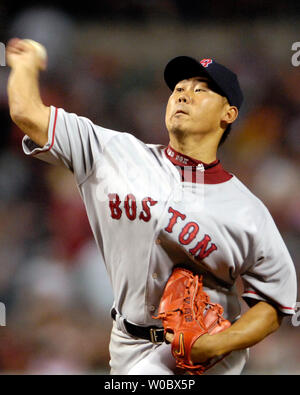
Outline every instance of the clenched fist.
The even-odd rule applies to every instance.
[[[6,59],[8,66],[13,68],[22,65],[29,68],[39,70],[45,70],[47,65],[47,53],[45,48],[40,44],[32,40],[26,39],[12,38],[8,43],[6,49]]]

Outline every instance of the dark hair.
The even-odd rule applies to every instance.
[[[225,130],[223,133],[223,134],[219,142],[218,147],[219,147],[223,144],[224,144],[225,141],[230,133],[231,129],[231,125],[232,127],[231,123]]]

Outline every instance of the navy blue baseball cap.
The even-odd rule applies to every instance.
[[[169,88],[173,91],[177,83],[182,80],[203,75],[208,76],[209,80],[217,87],[216,91],[227,98],[230,105],[235,106],[239,109],[241,107],[243,100],[243,94],[240,87],[237,75],[226,67],[218,63],[213,59],[209,58],[205,58],[199,61],[191,57],[185,56],[180,56],[172,59],[166,66],[164,73],[164,78]]]

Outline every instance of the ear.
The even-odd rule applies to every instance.
[[[238,110],[236,106],[228,106],[225,111],[224,115],[222,119],[222,121],[224,121],[228,124],[230,124],[234,122],[237,119],[238,115]]]

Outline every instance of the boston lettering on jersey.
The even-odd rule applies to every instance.
[[[209,235],[205,234],[203,238],[192,248],[188,250],[190,254],[194,256],[198,260],[204,259],[217,249],[216,245],[213,243],[209,246],[211,239]],[[195,240],[200,228],[196,222],[190,221],[182,227],[177,240],[183,245],[189,245]],[[130,193],[125,196],[123,207],[128,219],[133,222],[137,217],[137,204],[136,197]],[[109,205],[111,216],[114,220],[119,220],[122,216],[123,211],[121,207],[122,202],[118,194],[114,193],[108,194],[109,200]],[[145,197],[142,201],[142,210],[139,212],[138,219],[148,223],[151,218],[151,207],[158,203],[150,197]],[[186,218],[186,215],[171,207],[169,207],[168,211],[171,215],[168,225],[164,229],[167,233],[172,233],[174,227],[178,222],[179,217],[183,222]]]
[[[135,196],[130,193],[125,196],[124,203],[124,207],[127,218],[132,221],[136,219],[137,215],[137,204]],[[111,213],[111,218],[118,220],[121,218],[122,214],[121,204],[121,200],[118,194],[114,193],[108,194],[109,200],[109,206]],[[139,213],[138,218],[146,222],[150,221],[151,217],[150,207],[158,203],[150,197],[146,197],[142,199],[142,209]]]
[[[213,243],[208,248],[208,244],[212,241],[209,235],[205,234],[203,238],[199,241],[197,243],[194,247],[189,249],[190,254],[194,256],[196,260],[201,260],[205,258],[210,255],[213,251],[217,250],[217,246]],[[194,241],[199,231],[199,225],[195,222],[191,221],[184,225],[179,234],[178,238],[179,242],[183,245],[187,245]],[[168,212],[172,214],[168,225],[165,229],[165,232],[172,233],[175,225],[176,225],[179,218],[183,221],[186,219],[186,215],[171,207],[169,207]]]

